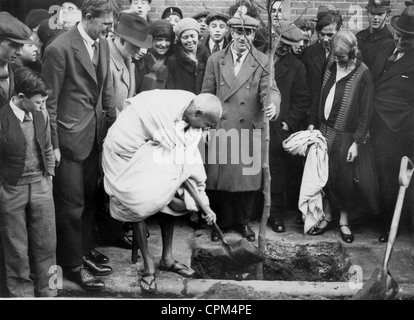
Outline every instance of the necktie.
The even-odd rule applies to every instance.
[[[25,112],[24,119],[23,120],[24,122],[31,121],[32,121],[32,120],[28,112]]]
[[[235,76],[237,76],[241,68],[241,60],[240,60],[242,56],[242,54],[241,53],[237,53],[236,52],[237,56],[236,62],[234,66],[234,70]]]
[[[389,62],[395,62],[397,59],[399,53],[401,53],[397,50],[396,49],[393,53],[388,59]]]
[[[219,44],[217,43],[215,43],[213,49],[212,53],[214,53],[220,50]]]
[[[95,68],[96,70],[98,65],[99,59],[99,44],[96,40],[93,45],[94,50],[92,62]]]

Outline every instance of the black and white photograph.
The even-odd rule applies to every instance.
[[[0,0],[0,304],[15,301],[131,301],[146,309],[145,314],[158,319],[278,316],[284,307],[275,301],[414,300],[414,125],[414,0]],[[104,314],[110,305],[95,308]]]

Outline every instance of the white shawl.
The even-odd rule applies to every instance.
[[[188,124],[182,120],[184,111],[195,97],[193,93],[180,90],[153,90],[144,92],[132,98],[125,100],[123,110],[119,115],[116,121],[109,130],[103,148],[102,162],[104,173],[104,187],[110,198],[110,213],[116,219],[122,221],[135,222],[143,220],[160,211],[175,215],[182,215],[189,211],[175,212],[170,209],[168,205],[177,192],[183,197],[187,210],[197,211],[197,206],[189,194],[180,189],[181,184],[190,177],[199,191],[200,197],[205,204],[209,204],[205,191],[205,184],[206,176],[202,159],[198,147],[202,133],[201,129],[187,128]]]
[[[288,137],[283,143],[283,147],[289,154],[296,155],[306,156],[306,158],[300,191],[298,207],[302,213],[303,220],[305,221],[304,230],[305,235],[313,226],[318,224],[325,216],[323,209],[322,198],[324,194],[323,189],[327,182],[329,173],[327,146],[326,140],[318,129],[311,132],[307,130],[297,132]]]

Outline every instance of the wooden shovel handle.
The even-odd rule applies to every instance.
[[[383,274],[387,275],[388,271],[388,265],[391,254],[396,237],[398,229],[400,218],[403,205],[406,188],[409,186],[410,182],[414,169],[413,164],[408,157],[404,156],[401,160],[400,170],[399,175],[399,182],[400,186],[396,203],[392,221],[385,255],[383,265]]]
[[[188,180],[184,180],[183,184],[185,188],[190,194],[193,198],[201,210],[204,216],[208,213],[210,209],[203,203],[198,194],[198,192]],[[221,230],[215,222],[214,222],[212,226],[214,229],[218,234],[223,243],[227,244],[227,243]]]

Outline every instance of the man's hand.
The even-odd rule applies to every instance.
[[[277,111],[277,110],[276,106],[272,103],[263,109],[265,112],[266,116],[270,119],[271,119],[276,115]]]
[[[60,163],[61,159],[61,153],[59,148],[57,148],[53,150],[55,158],[55,166],[58,167]]]
[[[206,206],[207,212],[204,213],[203,217],[207,224],[210,225],[216,222],[216,215],[211,209],[209,206]]]

